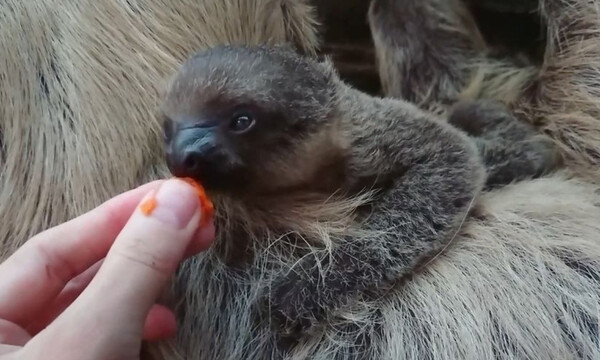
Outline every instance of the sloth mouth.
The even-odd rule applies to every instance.
[[[177,165],[173,165],[167,160],[171,174],[176,177],[188,177],[200,183],[208,191],[215,191],[223,193],[234,193],[242,189],[246,189],[249,182],[249,176],[244,166],[231,164],[226,157],[216,156],[209,159],[196,159],[193,164],[188,164],[183,167]]]
[[[192,174],[188,174],[188,176],[201,183],[208,190],[223,192],[231,192],[244,187],[246,175],[243,169],[235,168],[228,168],[224,169],[222,165],[211,163],[205,163],[198,166],[198,168]]]

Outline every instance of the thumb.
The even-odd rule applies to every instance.
[[[165,182],[154,194],[150,194],[143,200],[117,238],[106,257],[102,266],[92,281],[76,301],[62,315],[64,321],[70,322],[73,318],[78,328],[92,326],[95,333],[122,333],[126,330],[131,336],[141,334],[148,313],[179,264],[185,256],[185,252],[194,236],[202,218],[200,201],[193,187],[182,180],[173,179]],[[154,205],[147,209],[148,204]]]

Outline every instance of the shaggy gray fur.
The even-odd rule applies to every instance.
[[[376,193],[370,201],[353,209],[354,225],[362,234],[344,233],[322,257],[312,256],[304,251],[290,251],[288,260],[295,263],[264,286],[264,295],[259,296],[253,321],[258,325],[269,323],[278,336],[296,341],[321,329],[336,315],[356,302],[381,298],[420,264],[442,251],[459,231],[485,182],[484,168],[474,143],[466,135],[406,101],[371,97],[348,86],[339,79],[330,62],[319,63],[297,54],[286,47],[219,46],[199,53],[186,62],[172,82],[163,107],[169,127],[168,147],[180,131],[187,131],[192,126],[210,127],[211,137],[219,140],[215,151],[222,155],[218,161],[229,164],[227,172],[218,174],[221,184],[206,188],[235,202],[243,185],[244,197],[253,197],[254,202],[244,205],[251,211],[267,198],[285,203],[289,192],[301,198],[316,191],[323,200],[341,194],[349,200],[371,191]],[[470,132],[489,143],[483,150],[487,156],[489,147],[499,147],[506,142],[529,141],[535,133],[512,117],[506,116],[492,103],[464,104],[455,110],[453,119],[467,118],[471,124]],[[275,236],[283,243],[293,244],[300,237],[312,244],[324,244],[325,240],[302,233],[293,233],[293,228],[280,228],[274,219],[264,230],[269,236],[244,235],[242,224],[219,230],[218,242],[237,245],[251,259],[258,255],[251,249],[268,245],[270,237]],[[540,171],[534,165],[514,167],[521,157],[521,152],[498,151],[484,160],[491,170],[490,185],[505,184]],[[242,135],[227,127],[241,108],[256,120],[254,127]],[[210,168],[196,168],[190,175],[201,181],[214,177]],[[277,168],[283,163],[306,170],[300,178],[285,175],[286,168]],[[235,258],[228,265],[247,271],[259,271]],[[263,266],[260,271],[267,274],[279,269]],[[526,155],[542,157],[533,146]],[[200,144],[202,139],[188,139],[190,144]],[[511,139],[507,134],[518,133],[519,139]],[[332,179],[324,189],[322,179]],[[272,182],[265,174],[280,177]],[[317,160],[329,157],[326,163]]]

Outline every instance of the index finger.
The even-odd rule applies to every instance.
[[[0,265],[0,318],[22,325],[33,318],[50,300],[54,299],[71,279],[81,273],[104,257],[141,199],[150,191],[157,188],[163,181],[155,181],[119,195],[109,200],[98,207],[74,219],[36,235]]]

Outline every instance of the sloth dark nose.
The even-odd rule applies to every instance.
[[[209,128],[186,128],[174,132],[166,145],[167,164],[171,173],[177,177],[187,177],[198,178],[200,173],[219,166],[219,161],[218,150],[213,130]]]
[[[197,173],[204,159],[202,152],[194,150],[186,150],[181,154],[177,155],[177,159],[173,163],[173,167],[172,171],[174,172],[176,176],[189,176]]]

